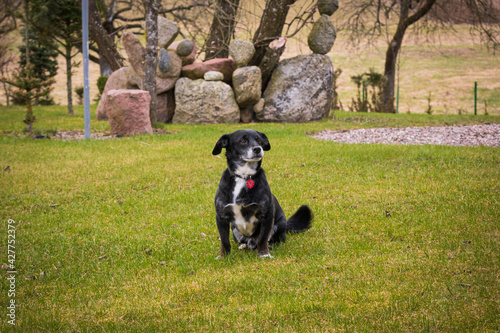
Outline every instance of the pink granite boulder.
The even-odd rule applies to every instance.
[[[109,77],[106,83],[105,88],[103,92],[100,100],[97,107],[96,112],[96,120],[108,120],[105,108],[107,97],[107,95],[110,90],[125,89],[137,89],[141,84],[140,79],[135,72],[132,67],[121,67],[121,68],[113,72]]]
[[[183,66],[182,69],[181,75],[189,78],[194,80],[203,78],[205,73],[211,71],[216,71],[221,72],[224,76],[224,82],[230,83],[232,79],[232,75],[237,67],[235,62],[233,59],[225,58],[217,58],[206,61],[202,63],[194,63],[190,65]]]
[[[105,108],[110,124],[111,133],[120,136],[125,136],[139,134],[153,134],[149,113],[150,95],[148,91],[119,89],[120,90],[110,90],[108,93]]]

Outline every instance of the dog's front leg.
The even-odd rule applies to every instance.
[[[229,234],[229,230],[230,224],[227,220],[223,219],[217,214],[216,217],[217,227],[219,232],[221,244],[220,257],[222,257],[229,254],[231,249],[230,239]]]
[[[257,243],[258,255],[262,258],[269,257],[273,258],[272,257],[269,252],[268,244],[270,235],[273,227],[273,222],[274,218],[272,214],[268,214],[271,216],[267,216],[265,221],[263,224],[257,239]]]

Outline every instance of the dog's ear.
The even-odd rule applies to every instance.
[[[230,139],[228,134],[224,134],[217,142],[212,152],[213,155],[217,155],[221,153],[223,147],[224,148],[228,148],[230,143]]]
[[[271,148],[270,142],[265,134],[261,132],[257,132],[261,138],[262,142],[262,147],[264,151],[269,151]]]

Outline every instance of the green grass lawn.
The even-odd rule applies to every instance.
[[[0,305],[0,331],[37,332],[239,332],[261,331],[294,332],[374,331],[397,332],[478,332],[499,331],[500,321],[500,148],[477,147],[350,145],[314,140],[306,134],[328,129],[465,124],[500,122],[500,116],[416,115],[357,114],[337,112],[336,119],[304,124],[196,125],[160,125],[173,134],[86,141],[31,140],[22,133],[22,109],[0,108],[0,218],[0,265],[7,262],[8,219],[16,220],[16,327],[7,324],[8,288],[6,271],[2,271]],[[213,199],[226,160],[210,153],[221,134],[248,127],[267,133],[273,149],[266,153],[263,165],[273,191],[288,217],[302,204],[309,204],[315,214],[314,227],[306,233],[289,236],[286,243],[270,250],[274,259],[260,259],[255,252],[235,248],[229,257],[216,261],[219,249]],[[43,134],[55,130],[83,130],[83,116],[80,108],[73,117],[64,115],[64,107],[35,108],[36,130]],[[108,123],[92,121],[95,131],[108,131]]]

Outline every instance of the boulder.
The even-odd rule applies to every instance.
[[[161,123],[167,123],[171,122],[175,111],[175,100],[174,91],[173,89],[166,92],[157,95],[157,121]]]
[[[215,71],[208,71],[210,72],[206,72],[203,77],[205,81],[223,81],[224,77],[224,76],[221,72]]]
[[[171,44],[168,46],[168,50],[172,50],[176,51],[179,56],[181,57],[183,66],[188,65],[194,63],[198,49],[196,44],[191,40],[179,40],[181,41],[176,41]],[[185,41],[191,41],[192,45],[193,45],[193,49],[189,55],[185,56],[180,56],[178,51],[176,50],[180,47],[178,46],[184,42]],[[181,54],[184,54],[184,51],[180,51]],[[184,46],[181,48],[185,48]]]
[[[229,53],[236,63],[238,67],[242,67],[247,65],[252,58],[255,52],[254,46],[251,42],[239,39],[235,39],[230,42],[229,48]]]
[[[191,40],[185,39],[180,41],[176,49],[177,54],[181,57],[185,57],[190,55],[193,51],[195,46],[193,41]]]
[[[271,122],[303,122],[319,120],[329,115],[331,105],[333,97],[333,66],[329,57],[317,54],[301,55],[292,58],[282,60],[274,71],[263,96],[264,100],[264,109],[260,112],[256,112],[256,117],[258,120]]]
[[[256,66],[248,66],[246,67],[241,67],[235,70],[233,73],[232,79],[233,87],[237,103],[241,108],[245,108],[256,103],[261,99],[262,79],[261,70]]]
[[[175,51],[169,49],[167,52],[171,60],[171,67],[168,72],[163,73],[158,67],[157,71],[156,86],[156,91],[158,95],[166,91],[173,89],[175,83],[180,76],[181,72],[182,65],[182,61]]]
[[[265,102],[264,98],[262,98],[254,105],[253,106],[253,110],[255,114],[261,113],[263,110],[265,103]]]
[[[240,111],[234,97],[233,91],[229,85],[219,81],[192,80],[188,78],[180,78],[175,85],[175,100],[176,108],[172,123],[198,123],[203,124],[226,123],[237,123],[240,119]]]
[[[161,48],[159,52],[158,63],[158,67],[161,73],[165,73],[169,71],[170,70],[172,65],[172,61],[170,56],[167,51],[163,48]]]
[[[105,107],[110,124],[111,133],[120,136],[125,136],[139,134],[153,134],[149,113],[150,96],[148,91],[138,90],[129,90],[121,89],[119,90],[111,90],[108,92],[108,96]]]
[[[125,31],[122,36],[122,40],[123,46],[127,54],[129,62],[131,66],[135,71],[139,77],[144,77],[144,72],[145,50],[141,43],[135,34],[129,31]]]
[[[138,89],[141,83],[140,80],[134,70],[130,67],[122,67],[112,73],[109,77],[107,81],[100,100],[96,110],[96,120],[108,120],[106,113],[105,107],[108,91],[115,89]]]
[[[315,53],[321,54],[325,54],[329,52],[333,46],[336,38],[336,31],[328,15],[322,15],[315,23],[308,37],[308,44],[310,49]]]
[[[243,123],[248,123],[252,122],[253,116],[252,108],[251,107],[247,107],[240,110],[240,122]]]
[[[161,16],[158,16],[158,47],[167,49],[170,44],[174,41],[179,33],[179,29],[177,23],[167,19]]]
[[[205,73],[209,71],[217,71],[223,73],[225,82],[230,83],[232,78],[233,73],[236,68],[236,64],[233,59],[223,58],[217,58],[206,61],[202,63],[195,63],[188,65],[182,67],[182,76],[187,77],[194,80],[198,79],[203,78]]]
[[[330,16],[338,10],[339,6],[339,1],[337,0],[319,0],[318,3],[318,10],[321,15],[326,15]]]

